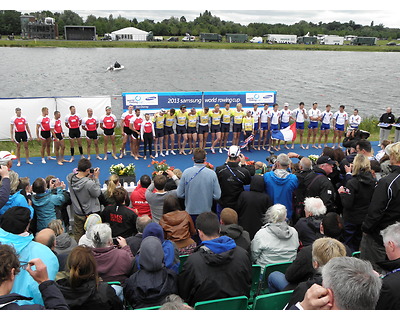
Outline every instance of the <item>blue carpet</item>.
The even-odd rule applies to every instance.
[[[54,175],[66,183],[66,176],[76,168],[78,162],[79,156],[75,156],[75,161],[72,163],[65,163],[61,166],[54,160],[47,160],[46,164],[41,164],[41,158],[31,158],[32,165],[25,164],[25,158],[21,158],[21,167],[16,167],[16,161],[14,161],[13,170],[17,172],[22,177],[29,177],[32,184],[36,178],[41,177],[45,178],[48,175]],[[137,180],[144,174],[151,175],[154,170],[150,159],[145,160],[141,159],[137,160],[128,155],[121,159],[116,160],[112,158],[105,161],[95,159],[95,156],[92,156],[92,167],[100,167],[100,182],[103,183],[107,180],[110,174],[109,169],[111,165],[121,163],[126,164],[133,163],[136,167],[136,174]],[[159,157],[154,160],[160,161],[165,159],[169,166],[173,166],[182,170],[193,165],[192,155],[180,155],[171,155],[164,157]],[[227,152],[220,154],[218,147],[214,155],[207,147],[207,161],[216,167],[221,165],[227,160]],[[303,156],[307,156],[311,154],[321,155],[322,149],[313,149],[305,150],[301,149],[299,145],[295,145],[294,149],[287,150],[281,147],[281,151],[275,153],[277,154],[282,153],[295,152]],[[243,150],[243,154],[251,160],[265,162],[270,153],[265,150],[248,152]],[[377,141],[371,142],[375,155],[380,149],[377,145]],[[69,155],[64,158],[69,160]],[[298,159],[292,159],[295,163]]]

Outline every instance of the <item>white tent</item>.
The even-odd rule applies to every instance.
[[[128,27],[115,31],[111,32],[111,34],[119,37],[119,40],[128,41],[147,41],[147,37],[149,33],[150,32],[145,31],[132,27]]]

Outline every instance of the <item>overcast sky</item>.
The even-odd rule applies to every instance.
[[[130,19],[135,18],[141,21],[147,18],[157,21],[161,21],[172,16],[177,17],[185,16],[188,21],[192,21],[201,13],[208,9],[214,15],[219,17],[223,20],[231,21],[246,25],[252,22],[259,22],[293,24],[301,20],[314,23],[335,21],[344,22],[352,20],[359,24],[368,25],[373,21],[375,25],[382,24],[387,27],[393,27],[400,28],[399,4],[395,1],[385,0],[376,1],[342,0],[337,0],[333,3],[325,4],[329,1],[305,0],[301,1],[289,0],[274,1],[258,0],[253,1],[201,0],[197,1],[183,0],[173,0],[163,1],[157,0],[149,1],[131,0],[97,1],[70,0],[66,2],[62,1],[36,0],[38,1],[21,0],[14,3],[10,1],[2,4],[2,9],[12,9],[24,12],[47,10],[60,12],[67,9],[75,11],[84,18],[90,14],[107,17],[112,13],[115,18],[119,15]]]

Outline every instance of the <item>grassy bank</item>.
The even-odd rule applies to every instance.
[[[377,127],[378,119],[374,117],[364,119],[359,129],[365,130],[371,133],[369,140],[371,141],[375,141],[379,140],[379,128]],[[30,157],[40,157],[40,142],[36,140],[29,142]],[[15,144],[10,141],[0,141],[0,150],[15,151]],[[116,132],[116,148],[118,154],[122,142],[121,129],[117,127]],[[104,145],[104,140],[102,135],[100,135],[99,142],[100,154],[103,155]],[[67,139],[65,143],[66,145],[65,154],[68,158],[70,154],[69,146],[69,142]],[[307,126],[306,124],[303,139],[303,143],[306,143],[307,135],[308,133]],[[333,135],[333,131],[331,130],[328,141],[328,143],[332,143]],[[84,153],[86,154],[86,139],[82,138],[83,142]],[[394,140],[394,130],[392,129],[389,139]],[[21,157],[25,157],[25,155],[22,145],[21,148]],[[92,142],[91,153],[94,154],[95,150]],[[111,151],[111,146],[110,141],[108,145],[108,150]],[[299,136],[294,143],[299,144]],[[319,133],[317,136],[317,143],[319,138]],[[77,147],[75,147],[75,153],[77,153]],[[258,144],[258,135],[256,138]],[[207,140],[210,141],[211,137]],[[175,141],[175,142],[177,146],[177,141]]]
[[[0,47],[53,47],[76,48],[171,48],[169,49],[178,48],[215,49],[242,49],[265,50],[307,50],[338,51],[356,51],[379,52],[400,52],[400,46],[387,46],[383,43],[375,46],[329,45],[314,45],[294,44],[240,43],[212,42],[184,42],[180,41],[176,42],[161,41],[157,42],[140,42],[118,41],[76,41],[54,40],[0,40]]]

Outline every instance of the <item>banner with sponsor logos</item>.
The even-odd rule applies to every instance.
[[[141,109],[149,109],[149,112],[155,112],[161,108],[168,109],[174,108],[178,110],[180,106],[185,105],[188,109],[193,107],[199,109],[205,106],[212,107],[216,104],[218,104],[222,107],[228,102],[232,106],[236,106],[237,103],[241,103],[244,108],[250,108],[255,104],[262,105],[266,104],[273,105],[276,101],[276,91],[228,91],[224,92],[173,92],[139,93],[122,93],[124,107],[124,111],[130,104]]]

